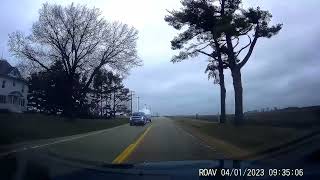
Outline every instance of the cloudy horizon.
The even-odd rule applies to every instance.
[[[167,115],[188,114],[215,114],[219,112],[220,94],[218,85],[213,84],[213,80],[209,80],[204,72],[207,62],[207,58],[203,56],[198,57],[174,64],[170,62],[171,57],[178,52],[171,50],[170,42],[178,33],[163,20],[167,10],[177,9],[181,6],[179,0],[169,0],[161,1],[153,0],[129,1],[121,2],[114,0],[105,1],[101,0],[95,1],[78,0],[70,1],[55,0],[50,2],[66,5],[72,2],[100,8],[105,18],[111,21],[117,20],[135,27],[139,30],[138,53],[145,65],[132,69],[131,73],[125,80],[125,84],[139,96],[141,107],[145,104],[152,107],[152,111]],[[320,104],[320,96],[316,93],[320,92],[320,70],[320,53],[318,49],[320,44],[320,23],[317,18],[320,17],[320,12],[316,8],[320,6],[320,1],[312,0],[305,2],[296,0],[288,2],[272,0],[265,2],[261,1],[249,4],[244,0],[244,6],[258,5],[274,14],[272,23],[283,23],[283,27],[279,34],[270,39],[259,39],[251,58],[242,71],[242,77],[244,92],[244,107],[246,111],[268,107],[309,106]],[[6,0],[2,3],[0,14],[2,24],[0,32],[0,47],[1,53],[13,66],[18,62],[8,51],[7,42],[9,33],[19,30],[29,34],[33,22],[38,19],[38,11],[45,0],[30,1]],[[229,70],[226,70],[227,106],[227,112],[232,114],[234,106],[232,81]]]

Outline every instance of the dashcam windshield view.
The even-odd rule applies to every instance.
[[[276,0],[258,1],[242,0],[53,0],[1,0],[0,12],[0,180],[45,180],[158,179],[164,180],[223,179],[320,179],[320,55],[319,51],[320,29],[320,1]]]

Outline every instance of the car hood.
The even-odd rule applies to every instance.
[[[37,154],[39,155],[25,156],[11,156],[1,162],[5,165],[1,167],[4,173],[0,175],[0,179],[12,179],[13,176],[16,179],[53,179],[57,180],[82,179],[88,179],[92,180],[99,179],[161,179],[182,179],[186,180],[190,179],[199,179],[199,169],[218,169],[218,174],[221,169],[265,169],[266,171],[271,168],[277,168],[274,165],[258,161],[236,160],[227,160],[223,159],[219,160],[196,160],[176,161],[154,162],[144,162],[132,164],[113,164],[102,162],[95,162],[65,158],[53,155],[48,155],[44,156]],[[313,167],[305,170],[305,178],[309,174],[311,178],[315,176],[319,176],[319,164]],[[237,177],[229,177],[229,179],[235,178]],[[265,176],[263,178],[267,178],[270,176]]]

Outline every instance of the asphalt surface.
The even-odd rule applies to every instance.
[[[143,126],[129,126],[129,124],[125,124],[111,129],[108,129],[104,132],[65,142],[51,145],[51,146],[46,147],[41,151],[45,151],[51,154],[66,159],[73,159],[89,161],[93,161],[105,163],[111,163],[116,157],[142,134],[149,125]]]
[[[164,161],[172,161],[195,160],[213,160],[217,159],[222,158],[222,154],[217,152],[214,148],[207,145],[202,142],[201,141],[182,129],[172,120],[167,118],[159,118],[153,120],[151,129],[150,130],[143,140],[135,150],[129,157],[127,161],[129,163],[153,162]]]
[[[122,156],[124,151],[131,145],[135,143],[135,145],[130,152],[125,153],[126,157],[122,158],[124,163],[154,162],[165,161],[202,160],[212,160],[222,158],[222,154],[217,153],[215,149],[205,144],[182,129],[172,120],[163,117],[159,118],[153,118],[153,121],[144,126],[130,126],[127,124],[112,128],[96,132],[50,140],[42,140],[38,142],[33,142],[28,145],[28,143],[24,143],[22,147],[16,147],[7,153],[16,152],[21,153],[26,152],[36,154],[48,154],[59,158],[68,159],[99,162],[104,163],[112,163],[117,157]],[[139,138],[139,143],[136,142]]]

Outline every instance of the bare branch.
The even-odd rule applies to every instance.
[[[242,51],[251,45],[252,41],[251,37],[248,35],[247,36],[249,39],[249,43],[245,46],[241,48],[238,52],[237,51],[235,56],[238,57],[238,56],[241,52]]]
[[[211,54],[205,52],[201,50],[194,50],[196,51],[210,57],[216,60],[217,60],[217,58]]]
[[[258,34],[259,30],[259,26],[257,26],[256,29],[255,35],[253,40],[247,53],[247,54],[242,61],[238,64],[240,67],[241,68],[246,64],[250,57],[252,53],[258,38],[259,38]]]
[[[237,39],[237,43],[232,47],[235,48],[238,46],[239,42],[239,38],[238,37],[234,38]]]
[[[49,68],[42,63],[35,57],[29,52],[22,52],[26,57],[30,59],[30,60],[35,62],[45,69],[49,71],[50,71],[50,68]]]

